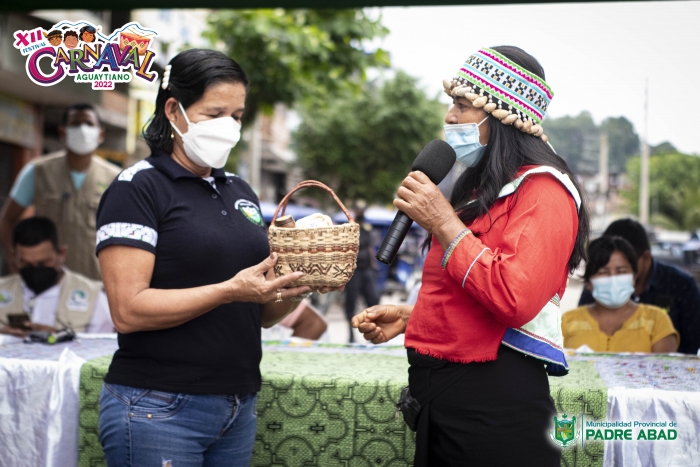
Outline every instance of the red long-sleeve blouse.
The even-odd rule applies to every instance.
[[[405,347],[437,358],[463,363],[495,360],[500,343],[507,328],[517,328],[533,319],[549,300],[556,295],[563,296],[568,276],[567,265],[575,243],[578,227],[577,204],[562,183],[549,174],[535,174],[527,177],[513,195],[498,199],[487,215],[483,216],[467,227],[474,233],[465,236],[454,249],[444,269],[441,265],[444,252],[435,236],[425,261],[421,289],[405,332]],[[522,167],[518,176],[533,167]]]

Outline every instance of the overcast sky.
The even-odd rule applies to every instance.
[[[392,32],[379,43],[390,52],[393,66],[421,79],[421,85],[431,95],[441,91],[441,79],[453,77],[468,56],[480,47],[506,44],[519,46],[537,58],[545,70],[547,82],[556,93],[547,116],[577,115],[584,110],[590,111],[597,123],[609,116],[624,116],[633,122],[637,132],[642,136],[644,125],[644,96],[645,78],[649,80],[649,141],[652,145],[668,140],[684,153],[700,153],[700,1],[656,2],[534,5],[388,8],[374,9],[372,13],[382,12],[384,25]]]

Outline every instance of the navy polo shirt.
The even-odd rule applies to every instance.
[[[638,296],[633,294],[631,298],[636,302],[646,304],[654,305],[667,310],[669,316],[675,328],[680,333],[680,343],[678,353],[696,354],[700,346],[700,291],[693,277],[689,274],[671,265],[652,260],[652,268],[646,290]],[[590,291],[584,288],[578,305],[592,304],[594,299]]]
[[[219,283],[228,280],[244,269],[260,263],[270,254],[268,240],[257,197],[245,181],[220,169],[213,169],[211,182],[191,173],[166,154],[155,154],[122,172],[103,194],[97,213],[97,253],[111,245],[124,245],[145,250],[156,255],[150,287],[158,289],[183,289]],[[172,392],[196,394],[246,394],[258,392],[261,386],[259,366],[261,358],[261,306],[254,303],[230,303],[218,307],[179,326],[161,330],[118,334],[119,345],[104,381],[109,383]]]

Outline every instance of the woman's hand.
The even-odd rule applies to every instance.
[[[405,331],[408,320],[414,306],[408,305],[401,306],[393,305],[378,305],[367,309],[352,318],[351,323],[352,327],[359,329],[363,334],[365,339],[375,344],[379,344],[390,340]]]
[[[425,174],[419,171],[412,171],[403,181],[397,192],[397,197],[392,204],[407,215],[430,233],[435,234],[438,229],[448,223],[456,221],[461,223],[456,215],[452,206],[439,189]]]
[[[275,277],[274,266],[277,261],[277,253],[273,253],[259,264],[241,271],[228,281],[230,289],[230,301],[258,303],[262,304],[277,300],[277,290],[281,291],[283,300],[300,295],[311,290],[308,286],[285,288],[290,284],[300,279],[305,274],[299,271],[277,278]]]
[[[403,181],[397,192],[398,198],[394,199],[393,205],[406,214],[431,234],[436,236],[444,251],[460,232],[464,230],[465,226],[455,212],[452,206],[439,189],[425,174],[419,171],[412,171]]]

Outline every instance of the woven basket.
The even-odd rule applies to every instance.
[[[308,180],[300,183],[282,199],[275,212],[268,233],[271,251],[279,254],[275,270],[277,277],[301,270],[305,275],[289,287],[308,286],[314,289],[322,287],[339,287],[345,285],[351,278],[355,269],[359,245],[360,226],[354,220],[349,212],[331,189],[318,181]],[[348,223],[323,228],[281,228],[274,225],[280,211],[283,217],[290,197],[297,191],[308,187],[317,187],[329,192],[348,218]]]

